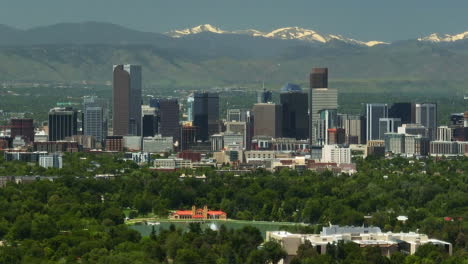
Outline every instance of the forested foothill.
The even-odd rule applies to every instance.
[[[336,175],[329,172],[317,173],[310,171],[300,172],[285,170],[274,173],[259,170],[242,176],[216,173],[212,168],[201,171],[157,172],[128,161],[122,161],[120,156],[96,155],[77,153],[64,156],[64,169],[46,169],[25,163],[0,161],[0,176],[58,176],[54,181],[42,180],[19,184],[8,182],[0,190],[0,263],[277,263],[285,254],[279,245],[273,242],[264,243],[261,232],[252,227],[231,230],[223,226],[218,230],[203,229],[197,224],[191,224],[188,231],[171,228],[145,238],[125,224],[125,218],[130,210],[135,218],[149,216],[166,218],[171,210],[187,209],[194,205],[223,210],[233,219],[246,220],[285,221],[310,224],[372,225],[381,227],[383,231],[416,231],[454,244],[454,254],[450,257],[431,245],[421,247],[415,256],[406,256],[399,253],[389,258],[382,257],[372,248],[361,249],[352,244],[340,244],[327,251],[328,255],[319,255],[306,245],[301,246],[295,264],[329,263],[468,263],[466,230],[468,214],[468,158],[415,160],[399,158],[389,159],[369,158],[357,161],[358,173],[351,175]],[[205,174],[207,179],[180,178],[180,173]],[[97,174],[112,174],[114,179],[96,179]],[[405,223],[396,219],[401,215],[409,217]],[[305,232],[312,229],[305,228],[294,230],[289,231]]]

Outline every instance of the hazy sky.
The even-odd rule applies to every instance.
[[[0,23],[21,28],[27,28],[64,22],[100,21],[114,23],[135,29],[154,32],[161,32],[208,23],[228,30],[237,29],[253,28],[266,31],[285,26],[298,26],[312,29],[325,33],[339,34],[364,40],[380,40],[389,41],[414,38],[436,32],[453,34],[468,31],[468,0],[463,0],[0,0]]]

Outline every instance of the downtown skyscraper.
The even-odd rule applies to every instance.
[[[142,71],[141,66],[137,65],[114,65],[113,72],[113,135],[128,136],[141,136],[142,117],[141,113],[142,95]]]
[[[302,92],[302,89],[297,85],[288,83],[281,89],[280,100],[282,108],[283,113],[282,118],[282,136],[285,137],[299,139],[308,139],[308,103],[307,94]]]
[[[179,120],[180,122],[179,111],[179,104],[177,99],[158,99],[159,103],[158,102],[159,110],[159,130],[160,134],[164,137],[173,137],[173,141],[180,141],[180,127]]]
[[[388,118],[388,105],[386,104],[367,104],[366,107],[366,141],[382,139],[384,138],[380,138],[380,119],[383,118]]]
[[[193,114],[193,125],[197,127],[197,140],[203,141],[207,141],[211,135],[215,134],[219,132],[219,95],[216,93],[198,92],[194,93]]]
[[[330,110],[338,108],[338,89],[328,88],[328,68],[313,68],[310,74],[309,106],[309,127],[310,141],[311,145],[318,143],[319,129],[320,111],[326,109]]]
[[[63,140],[67,137],[70,137],[78,134],[78,112],[70,107],[63,108],[57,107],[53,108],[49,111],[48,118],[48,124],[49,128],[48,141],[58,141]]]
[[[437,104],[433,103],[424,103],[420,104],[416,104],[415,107],[415,119],[416,123],[422,125],[427,128],[429,133],[428,137],[432,140],[436,139],[437,123]]]
[[[83,99],[83,134],[86,136],[90,136],[94,137],[97,142],[103,142],[107,135],[107,128],[108,110],[106,101],[95,96],[88,96]]]

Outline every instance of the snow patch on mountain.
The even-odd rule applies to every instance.
[[[436,43],[447,42],[453,42],[461,40],[468,39],[468,31],[462,33],[453,35],[445,34],[441,35],[437,33],[433,33],[429,35],[424,37],[418,38],[418,41],[423,41]]]
[[[167,35],[176,38],[178,38],[189,35],[198,34],[204,32],[208,32],[220,34],[227,33],[219,28],[213,26],[209,24],[203,24],[205,25],[201,25],[191,28],[179,30],[174,30],[167,33],[165,34]]]
[[[316,31],[298,27],[288,27],[276,29],[266,33],[258,30],[252,29],[229,31],[224,31],[217,27],[207,24],[191,28],[167,32],[166,35],[176,38],[178,38],[190,35],[197,34],[204,32],[209,32],[219,34],[232,34],[247,35],[255,37],[261,37],[275,39],[294,40],[298,40],[316,43],[326,43],[336,40],[351,44],[367,46],[371,47],[377,45],[389,43],[378,41],[372,41],[366,42],[344,37],[340,35],[322,34]]]

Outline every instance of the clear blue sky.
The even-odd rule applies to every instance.
[[[20,28],[27,28],[64,22],[98,21],[115,23],[135,29],[154,32],[161,32],[208,23],[230,30],[235,29],[254,28],[266,31],[285,26],[298,26],[314,29],[320,32],[338,34],[363,40],[380,40],[389,41],[414,38],[434,32],[447,33],[457,33],[468,31],[468,0],[462,0],[269,0],[0,0],[0,23]]]

